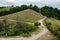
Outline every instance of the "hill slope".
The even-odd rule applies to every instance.
[[[43,15],[40,14],[30,9],[29,9],[15,13],[3,16],[0,17],[1,18],[13,19],[13,20],[17,19],[17,17],[22,20],[29,22],[35,22],[40,19],[43,18]]]
[[[46,24],[46,26],[51,32],[51,33],[55,35],[57,39],[59,38],[60,40],[60,20],[59,20],[52,18],[47,18],[44,23],[45,26]]]

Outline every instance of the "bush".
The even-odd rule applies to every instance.
[[[37,22],[33,24],[36,26],[38,26],[42,24]]]
[[[30,32],[29,34],[27,33],[23,33],[22,36],[27,37],[31,36]]]
[[[27,36],[25,37],[30,36],[32,35],[30,33],[37,31],[37,27],[33,25],[21,22],[15,23],[17,22],[11,22],[13,23],[7,22],[6,20],[4,21],[2,22],[4,23],[0,23],[0,36],[19,36],[17,35]],[[6,25],[4,26],[1,25]],[[8,23],[8,24],[7,25],[7,23]],[[17,24],[18,24],[18,25],[17,26]],[[5,33],[5,31],[6,31],[6,32]],[[6,34],[7,34],[8,35],[6,35]]]

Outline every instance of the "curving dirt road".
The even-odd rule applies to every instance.
[[[6,38],[0,38],[0,40],[36,40],[37,39],[48,32],[48,29],[43,25],[43,21],[47,18],[45,17],[37,22],[41,23],[40,27],[39,25],[40,32],[37,34],[33,34],[32,36],[27,38],[23,37],[18,37]],[[13,21],[15,20],[10,20]]]

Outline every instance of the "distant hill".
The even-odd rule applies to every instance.
[[[35,22],[40,19],[44,17],[44,16],[39,13],[38,13],[31,9],[29,9],[15,13],[3,16],[0,17],[1,18],[5,19],[3,18],[12,19],[14,20],[18,18],[17,17],[22,20],[29,22]]]

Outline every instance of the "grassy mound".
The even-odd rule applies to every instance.
[[[29,9],[15,13],[7,15],[0,17],[1,18],[14,19],[18,18],[17,17],[21,20],[23,20],[29,22],[35,22],[44,17],[40,14],[30,9]]]

